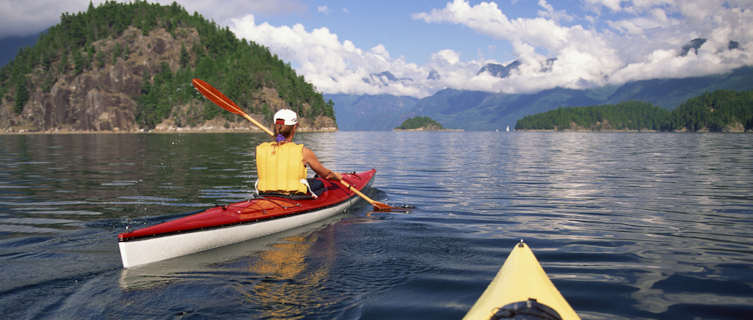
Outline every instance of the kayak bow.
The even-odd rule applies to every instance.
[[[545,272],[530,248],[522,240],[513,249],[495,277],[480,297],[465,316],[464,319],[560,319],[567,320],[580,318],[554,285]]]
[[[318,198],[297,200],[282,196],[265,196],[227,205],[210,208],[195,214],[129,232],[119,234],[119,245],[123,267],[128,268],[186,255],[261,237],[307,225],[325,219],[343,211],[356,202],[360,197],[351,191],[362,190],[371,184],[376,171],[372,169],[361,173],[342,174],[343,178],[350,181],[350,190],[338,181],[319,178],[324,184],[325,190]]]

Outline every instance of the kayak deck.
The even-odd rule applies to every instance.
[[[292,199],[279,196],[265,196],[227,205],[210,208],[195,214],[129,232],[119,234],[119,244],[123,266],[127,268],[189,254],[260,237],[298,227],[324,219],[344,210],[358,200],[357,195],[336,181],[322,179],[325,189],[317,199]],[[362,190],[370,184],[375,173],[374,169],[359,173],[342,174],[343,178],[349,182],[356,189]]]
[[[539,262],[528,245],[521,240],[513,249],[493,280],[463,319],[490,319],[499,313],[516,313],[513,309],[521,305],[538,305],[538,309],[546,313],[547,309],[553,309],[560,319],[568,320],[580,318],[554,285],[541,266]],[[558,319],[555,317],[542,317],[542,319]],[[517,306],[513,304],[523,303]]]

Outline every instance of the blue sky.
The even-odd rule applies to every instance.
[[[278,16],[274,15],[259,15],[257,19],[263,19],[273,25],[293,25],[297,23],[303,24],[308,29],[326,27],[342,40],[351,40],[360,48],[371,48],[380,44],[384,45],[394,57],[404,56],[408,61],[423,64],[428,60],[432,53],[444,49],[453,49],[469,57],[474,57],[480,54],[490,56],[504,56],[508,59],[512,57],[509,44],[503,41],[495,41],[468,28],[449,24],[433,25],[411,18],[412,14],[426,11],[438,7],[444,6],[445,1],[396,1],[390,2],[374,1],[362,3],[351,1],[334,1],[317,7],[325,6],[324,12]],[[514,7],[520,12],[530,11],[536,7],[529,5],[520,4]]]
[[[555,87],[580,88],[618,84],[633,80],[694,76],[726,72],[738,67],[753,64],[753,1],[747,0],[523,0],[479,1],[464,0],[420,1],[329,1],[279,0],[275,1],[231,0],[222,1],[180,0],[180,4],[190,12],[196,11],[235,32],[237,36],[263,44],[292,66],[323,93],[386,94],[424,97],[444,88],[450,88],[512,93],[531,92]],[[33,33],[57,23],[61,13],[85,10],[89,0],[0,0],[0,37]],[[507,64],[515,60],[521,62],[520,67],[504,80],[477,71],[487,63]],[[681,57],[680,48],[694,38],[708,39],[697,52]],[[391,72],[400,81],[388,81],[382,73]],[[729,41],[737,41],[739,49],[728,50]],[[428,78],[431,73],[440,74],[440,78]]]

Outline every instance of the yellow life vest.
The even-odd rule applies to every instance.
[[[262,192],[307,193],[307,186],[300,181],[307,178],[307,170],[303,162],[303,145],[289,142],[279,145],[273,142],[266,142],[257,146],[256,151],[256,159],[258,180],[257,185],[257,191]]]

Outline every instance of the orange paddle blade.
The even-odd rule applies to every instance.
[[[232,101],[218,90],[206,82],[195,77],[192,81],[192,83],[197,90],[208,99],[224,109],[233,113],[240,115],[248,120],[271,136],[275,136],[273,132],[257,121],[252,118]]]
[[[230,99],[218,90],[206,82],[195,77],[192,81],[193,86],[203,95],[208,99],[226,110],[236,114],[243,115],[246,113]]]
[[[375,212],[376,211],[394,211],[398,208],[395,208],[389,205],[379,202],[375,201],[370,204],[374,207]]]
[[[346,188],[359,196],[368,202],[372,205],[375,211],[401,211],[400,209],[391,206],[374,200],[370,198],[358,190],[359,189],[354,188],[348,183],[344,180],[340,180],[341,184],[343,184]]]

